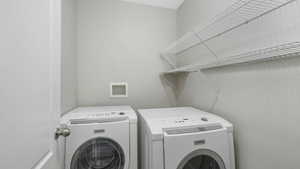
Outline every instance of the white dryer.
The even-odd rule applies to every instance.
[[[130,106],[120,106],[118,107],[82,107],[76,109],[62,117],[61,121],[61,125],[70,129],[71,134],[66,138],[65,151],[65,169],[137,169],[137,119],[135,111]]]
[[[141,153],[141,168],[144,169],[235,169],[233,137],[233,125],[227,121],[215,115],[189,107],[184,107],[180,108],[150,109],[139,110],[141,125],[140,137],[141,143],[140,147]]]

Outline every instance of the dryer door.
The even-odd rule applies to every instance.
[[[229,154],[229,139],[227,129],[223,128],[220,126],[211,126],[209,127],[195,127],[166,130],[164,134],[164,141],[165,163],[165,169],[230,169]]]
[[[198,150],[197,150],[186,156],[179,165],[177,169],[226,169],[225,166],[225,165],[221,157],[216,153],[212,151],[203,149],[201,150],[202,149]]]

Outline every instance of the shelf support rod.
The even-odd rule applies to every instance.
[[[208,50],[211,54],[215,56],[216,60],[220,59],[219,58],[215,52],[204,42],[203,42],[203,46],[208,49]],[[195,32],[193,32],[200,41],[200,43],[203,41],[200,36]]]

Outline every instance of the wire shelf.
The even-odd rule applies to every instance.
[[[289,57],[300,56],[300,42],[294,42],[292,43],[288,43],[268,48],[262,49],[257,50],[237,55],[229,57],[226,57],[222,59],[206,64],[204,64],[198,63],[185,66],[162,73],[164,74],[172,74],[176,73],[193,72],[201,70],[214,68],[243,63],[250,63],[264,61],[279,59],[285,58]]]
[[[222,35],[251,22],[273,11],[296,0],[239,0],[216,17],[216,18],[212,23],[196,32],[201,40],[200,44],[215,38]]]
[[[174,42],[165,49],[166,50],[162,52],[163,57],[164,56],[169,55],[177,55],[175,54],[182,52],[180,51],[184,51],[188,49],[192,46],[196,45],[200,43],[200,39],[199,38],[195,32],[189,32],[182,36],[181,38]]]
[[[190,49],[199,45],[205,45],[206,42],[216,38],[234,30],[259,18],[296,0],[239,0],[229,7],[217,16],[212,23],[201,29],[197,29],[193,32],[189,32],[179,39],[173,43],[163,52],[162,51],[162,56],[166,62],[174,67],[173,61],[172,64],[168,56],[172,55],[176,56]]]

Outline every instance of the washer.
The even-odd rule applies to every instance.
[[[183,107],[179,108],[149,109],[139,110],[140,118],[140,138],[141,142],[140,146],[141,154],[141,168],[144,169],[235,169],[233,137],[233,125],[227,121],[218,116],[189,107]]]
[[[65,169],[137,169],[137,117],[135,111],[129,106],[120,106],[118,107],[82,107],[74,110],[62,117],[61,122],[62,126],[70,129],[71,133],[66,139],[65,144]]]

